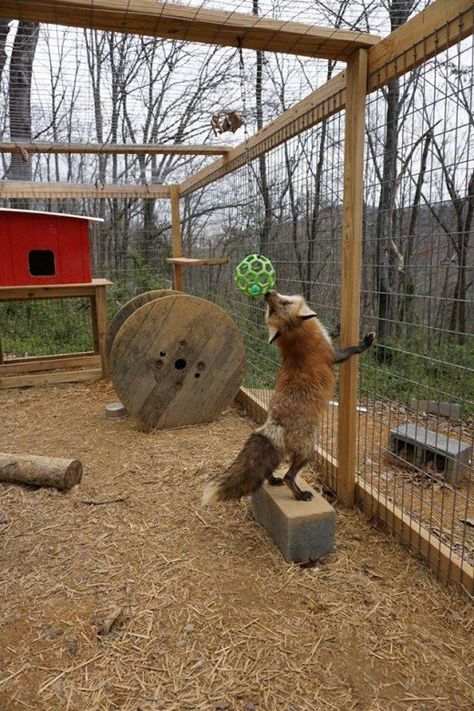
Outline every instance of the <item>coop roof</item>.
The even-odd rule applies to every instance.
[[[104,222],[104,219],[96,217],[80,215],[76,215],[65,213],[60,213],[50,212],[39,210],[26,210],[20,209],[4,208],[0,207],[0,212],[31,214],[46,215],[58,217],[66,217],[85,220],[93,222]]]

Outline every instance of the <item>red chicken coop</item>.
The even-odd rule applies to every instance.
[[[89,353],[76,353],[26,358],[4,359],[0,343],[0,388],[31,385],[39,383],[94,379],[108,373],[105,352],[106,310],[105,287],[111,283],[104,279],[91,279],[89,228],[91,222],[104,222],[101,218],[37,211],[0,208],[0,301],[18,301],[77,297],[90,299],[94,350]],[[88,367],[87,372],[78,368],[82,366]]]
[[[26,285],[86,283],[91,281],[90,253],[89,248],[89,222],[103,222],[99,218],[34,211],[0,208],[0,286],[22,286]]]

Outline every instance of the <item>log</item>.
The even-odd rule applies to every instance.
[[[28,455],[20,455],[0,452],[0,481],[18,483],[34,486],[54,487],[58,489],[68,489],[80,483],[82,476],[82,463],[77,460]]]

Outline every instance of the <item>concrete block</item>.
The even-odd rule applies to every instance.
[[[267,482],[252,495],[251,506],[254,519],[265,528],[280,550],[286,562],[304,563],[317,560],[334,550],[335,527],[336,513],[334,509],[324,498],[305,483],[300,487],[313,492],[313,499],[307,502],[295,500],[289,489],[285,486],[270,486]]]
[[[391,452],[405,459],[410,463],[420,467],[429,463],[433,464],[440,475],[449,483],[456,484],[462,480],[470,468],[472,457],[472,444],[451,438],[417,425],[404,424],[389,431],[389,448]]]
[[[423,412],[440,416],[456,419],[460,419],[460,405],[455,403],[449,403],[432,400],[411,399],[411,408],[419,412]]]

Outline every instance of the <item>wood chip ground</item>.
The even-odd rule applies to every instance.
[[[81,459],[85,470],[81,485],[67,493],[0,483],[0,709],[165,711],[297,711],[335,709],[424,711],[473,709],[472,664],[473,654],[472,607],[460,594],[433,579],[428,570],[382,532],[373,529],[360,513],[337,508],[337,553],[313,568],[286,564],[263,530],[250,518],[248,500],[204,511],[199,502],[205,480],[228,464],[253,425],[232,408],[211,424],[170,431],[140,432],[131,419],[112,421],[104,418],[104,406],[117,398],[110,385],[104,382],[1,392],[0,397],[0,449]]]

